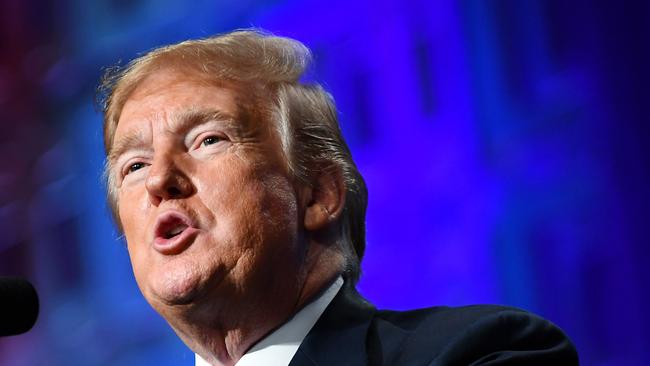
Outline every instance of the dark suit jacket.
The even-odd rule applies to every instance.
[[[551,323],[535,315],[519,309],[499,306],[436,307],[403,312],[391,311],[379,311],[360,296],[352,285],[346,283],[342,288],[302,343],[289,366],[338,365],[517,365],[578,365],[577,353],[571,342],[561,330]]]

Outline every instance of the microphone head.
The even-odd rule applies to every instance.
[[[35,323],[39,312],[39,303],[36,291],[32,285],[25,279],[14,277],[0,277],[0,336],[8,336],[20,334],[29,331]]]

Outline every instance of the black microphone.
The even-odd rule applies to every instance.
[[[0,336],[8,336],[20,334],[29,331],[35,323],[39,312],[39,303],[36,291],[32,285],[25,279],[14,277],[0,277]]]

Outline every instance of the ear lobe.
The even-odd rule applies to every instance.
[[[336,221],[341,214],[345,203],[345,186],[341,175],[337,169],[325,169],[320,172],[311,189],[311,199],[306,207],[304,219],[304,223],[305,229],[311,231],[323,229],[331,223]]]

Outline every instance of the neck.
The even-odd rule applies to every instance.
[[[293,306],[295,299],[272,298],[265,302],[248,299],[234,302],[232,309],[216,309],[214,305],[207,305],[203,310],[195,309],[182,315],[167,319],[174,330],[187,346],[212,365],[234,365],[254,344],[285,322],[293,313]]]
[[[281,298],[258,295],[263,294],[286,293],[282,291],[263,291],[249,290],[245,294],[239,293],[217,308],[214,301],[207,301],[204,306],[194,305],[179,307],[164,316],[178,335],[188,347],[212,365],[235,365],[248,350],[260,340],[287,321],[292,316],[315,298],[335,280],[341,271],[343,259],[339,252],[333,253],[331,246],[319,247],[319,251],[312,251],[305,262],[305,276],[299,276],[303,279],[294,284],[278,283],[274,286],[284,288],[292,286],[296,295],[291,298]],[[240,300],[231,300],[239,296]]]

